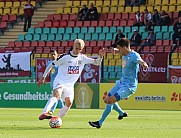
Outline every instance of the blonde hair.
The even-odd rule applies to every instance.
[[[85,44],[83,40],[81,39],[77,39],[74,41],[74,45],[75,43],[79,43],[79,44],[82,50],[84,48]]]

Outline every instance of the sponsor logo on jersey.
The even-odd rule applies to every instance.
[[[79,66],[69,66],[68,69],[68,74],[79,74]]]

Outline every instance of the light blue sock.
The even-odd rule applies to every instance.
[[[106,109],[105,107],[104,111],[102,115],[102,117],[99,121],[99,124],[102,125],[104,121],[110,113],[112,111],[113,105],[111,104],[106,104]]]
[[[58,102],[57,100],[56,104],[55,102],[51,109],[53,112],[54,112],[57,106]]]
[[[60,100],[58,100],[59,107],[62,108],[64,107],[64,104],[61,98]]]
[[[124,111],[122,110],[117,102],[116,101],[113,105],[113,109],[119,113],[120,116],[121,114],[121,117],[124,113]]]

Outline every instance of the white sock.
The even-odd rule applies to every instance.
[[[70,107],[68,107],[65,105],[60,111],[58,114],[59,117],[61,118],[69,111]]]
[[[47,113],[51,108],[54,104],[55,103],[57,102],[57,98],[55,97],[51,97],[46,104],[46,106],[44,108],[42,113]]]

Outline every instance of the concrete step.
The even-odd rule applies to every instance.
[[[7,36],[3,35],[5,36],[0,36],[1,42],[6,42],[10,40],[8,39],[17,39],[19,37],[17,36]]]
[[[9,31],[11,32],[5,32],[4,35],[9,36],[17,36],[20,32],[19,31],[15,32]],[[21,31],[21,33],[22,33],[22,32]]]

